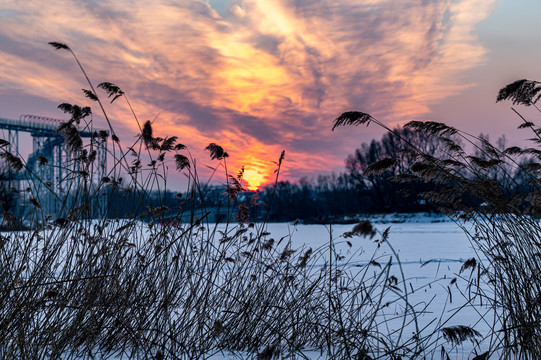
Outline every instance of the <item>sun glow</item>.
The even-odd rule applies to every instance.
[[[243,177],[244,179],[247,183],[247,189],[254,191],[259,189],[259,188],[262,184],[264,181],[264,176],[259,173],[255,170],[246,170],[244,173]]]
[[[250,167],[245,175],[246,187],[254,190],[275,181],[271,159],[275,160],[284,148],[289,153],[279,178],[294,180],[302,176],[331,170],[343,172],[343,158],[360,143],[357,135],[344,129],[330,135],[331,121],[343,110],[368,111],[392,127],[411,120],[436,115],[444,106],[442,100],[476,85],[465,72],[489,62],[489,53],[480,40],[476,25],[488,17],[497,5],[498,0],[435,0],[426,2],[370,0],[314,1],[259,0],[221,1],[117,0],[85,3],[89,10],[80,12],[80,1],[25,1],[5,0],[0,15],[5,26],[0,26],[0,104],[6,104],[0,116],[15,117],[28,105],[40,115],[55,117],[62,116],[55,107],[62,102],[90,105],[81,92],[82,80],[70,54],[46,46],[47,41],[63,41],[74,49],[89,74],[100,74],[93,81],[111,81],[125,90],[139,119],[157,118],[156,133],[180,135],[182,142],[194,152],[194,157],[209,159],[202,149],[211,141],[216,141],[232,155],[227,161],[230,168]],[[140,130],[122,98],[107,106],[109,117],[115,119],[114,128],[131,133],[120,140],[127,140]],[[371,127],[362,135],[364,139],[382,135]],[[100,127],[104,125],[103,117],[95,117]]]

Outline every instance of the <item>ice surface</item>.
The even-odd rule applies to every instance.
[[[278,223],[266,224],[266,229],[277,242],[281,239],[281,246],[288,244],[293,249],[303,247],[326,247],[331,243],[344,258],[341,263],[347,261],[351,266],[368,264],[377,250],[377,261],[384,264],[393,259],[392,274],[406,282],[400,282],[399,287],[406,286],[409,294],[408,302],[415,306],[417,310],[424,310],[425,314],[419,318],[419,328],[426,328],[427,332],[440,326],[464,325],[473,327],[484,336],[491,334],[490,324],[483,323],[482,318],[487,309],[481,306],[470,306],[466,294],[473,289],[467,289],[465,279],[471,275],[469,270],[460,275],[460,269],[465,260],[474,257],[482,261],[477,255],[464,231],[458,225],[444,217],[431,214],[393,214],[373,216],[368,218],[379,231],[373,238],[356,237],[345,239],[342,235],[352,229],[353,225],[313,225]],[[479,353],[487,351],[487,340],[477,345],[467,341],[455,348],[445,345],[452,359],[463,359],[472,358],[472,351]],[[381,239],[381,234],[390,226],[388,242],[393,248],[384,243],[378,246],[377,240]],[[327,358],[318,352],[307,351],[304,355],[311,359]],[[209,357],[213,359],[232,359],[233,355],[222,353]],[[401,320],[389,321],[389,327],[401,327]],[[320,258],[318,263],[311,265],[323,267],[328,258]],[[438,348],[442,345],[435,337],[433,346]],[[432,357],[440,359],[439,352],[434,352]],[[218,229],[224,230],[225,225],[219,225]],[[358,248],[362,249],[362,253],[354,252]],[[397,253],[398,260],[392,249]],[[466,228],[472,225],[464,224]],[[411,332],[413,328],[406,328]],[[346,241],[351,242],[351,247]]]
[[[364,250],[363,254],[352,259],[352,263],[367,264],[377,246],[375,240],[381,239],[381,233],[390,226],[389,242],[398,254],[408,288],[415,290],[408,300],[422,309],[426,305],[427,313],[420,318],[420,326],[435,326],[439,323],[443,326],[462,325],[471,326],[485,336],[491,333],[490,326],[482,321],[482,315],[489,310],[476,303],[475,307],[468,303],[466,295],[468,291],[465,280],[460,277],[469,278],[470,270],[459,274],[462,264],[468,259],[474,257],[478,260],[483,260],[478,257],[463,229],[453,222],[439,216],[416,214],[402,215],[375,216],[370,218],[379,232],[373,239],[357,237],[346,239],[353,243],[352,249],[360,245]],[[331,238],[340,253],[347,256],[352,252],[341,235],[351,230],[354,225],[296,225],[280,223],[268,224],[268,230],[275,239],[291,235],[292,249],[304,245],[315,248],[328,245]],[[487,343],[482,343],[475,350],[473,343],[467,341],[453,349],[445,343],[447,351],[452,358],[461,359],[471,358],[474,350],[478,353],[486,351]],[[382,245],[378,253],[383,264],[392,256],[394,272],[400,279],[400,274],[397,260],[390,249]],[[435,358],[441,358],[437,352]],[[472,225],[462,224],[467,228]]]

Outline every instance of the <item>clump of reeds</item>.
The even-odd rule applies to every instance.
[[[482,319],[491,324],[494,331],[486,336],[491,346],[489,352],[482,354],[484,358],[495,353],[504,358],[528,359],[537,357],[541,350],[541,241],[541,226],[539,222],[541,191],[539,179],[541,152],[541,129],[533,122],[527,120],[513,108],[522,121],[520,127],[533,131],[533,146],[524,148],[515,146],[506,148],[493,145],[484,137],[476,137],[442,123],[413,121],[404,125],[428,137],[435,137],[445,145],[445,157],[435,157],[408,142],[406,151],[414,158],[407,171],[396,177],[396,181],[422,181],[434,184],[434,190],[421,194],[424,198],[459,224],[470,238],[479,258],[469,260],[462,266],[461,273],[469,268],[475,275],[467,278],[473,291],[469,291],[471,303],[489,304],[494,310]],[[516,105],[535,106],[540,97],[541,84],[535,81],[519,80],[500,90],[496,101],[510,100]],[[353,111],[343,114],[335,120],[333,128],[344,125],[376,124],[391,132],[385,124],[365,113]],[[444,329],[443,336],[451,342],[460,341],[477,334],[475,330],[457,327]],[[380,171],[395,166],[400,159],[383,159],[371,166],[371,170]],[[470,156],[457,139],[469,145],[475,153]],[[487,287],[480,287],[478,282],[483,282]]]
[[[437,329],[420,328],[416,319],[425,311],[407,302],[410,290],[396,265],[399,256],[392,250],[389,258],[381,258],[377,250],[366,264],[355,264],[351,260],[363,250],[329,231],[329,245],[321,248],[292,248],[290,238],[273,239],[263,223],[254,224],[236,197],[243,191],[241,177],[230,176],[226,169],[228,209],[238,208],[236,223],[231,211],[226,212],[226,224],[205,203],[206,183],[199,179],[195,162],[178,137],[158,137],[151,122],[139,123],[140,135],[129,147],[119,140],[97,89],[103,90],[112,103],[122,97],[133,111],[125,93],[118,86],[106,82],[94,87],[72,49],[65,44],[51,43],[54,48],[72,53],[87,81],[90,90],[83,90],[85,96],[100,108],[109,131],[96,131],[87,144],[79,137],[78,128],[94,129],[90,107],[66,104],[60,106],[71,118],[58,128],[70,156],[68,175],[55,185],[44,184],[21,159],[4,151],[1,155],[15,171],[27,170],[31,184],[20,198],[29,205],[19,220],[14,213],[4,213],[3,220],[9,222],[22,220],[31,226],[31,230],[0,234],[0,358],[169,358],[202,359],[221,352],[262,359],[290,356],[306,357],[306,351],[314,350],[334,359],[421,358],[433,353],[434,338],[440,338]],[[186,192],[178,195],[176,204],[163,204],[167,187],[167,165],[171,162],[190,179]],[[97,164],[95,146],[111,141],[108,150],[112,163],[104,177],[93,183],[90,175]],[[377,231],[365,221],[343,236],[377,236]],[[207,148],[212,159],[225,165],[228,154],[221,146],[211,143]],[[53,213],[41,204],[51,197],[60,204]],[[378,239],[378,250],[387,243],[388,229]],[[351,249],[347,259],[337,248],[344,245]],[[281,153],[278,163],[277,177],[285,155]],[[390,321],[400,325],[390,331]],[[49,166],[45,160],[37,166]]]

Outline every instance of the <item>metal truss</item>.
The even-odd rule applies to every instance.
[[[45,214],[60,216],[60,212],[67,207],[77,206],[81,201],[88,201],[92,215],[105,211],[107,200],[106,196],[95,196],[91,199],[84,200],[84,191],[97,194],[98,187],[107,173],[107,139],[110,132],[103,130],[96,130],[79,127],[79,135],[83,140],[83,150],[75,154],[67,152],[64,139],[57,131],[63,120],[31,115],[23,115],[17,120],[0,118],[0,129],[7,130],[8,140],[10,144],[9,151],[19,157],[19,132],[31,133],[32,139],[32,151],[26,162],[26,171],[10,178],[10,185],[22,193],[28,192],[37,195]],[[78,158],[86,151],[87,156],[95,151],[96,158],[83,169],[84,165]],[[107,136],[98,136],[105,133]]]

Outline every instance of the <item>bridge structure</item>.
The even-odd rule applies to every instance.
[[[27,189],[36,194],[44,211],[48,214],[57,214],[64,201],[70,203],[70,192],[75,192],[78,186],[82,185],[81,162],[74,160],[81,154],[74,154],[67,151],[63,136],[57,130],[64,120],[32,115],[22,115],[18,120],[12,119],[0,118],[0,138],[4,137],[10,143],[9,150],[13,155],[20,157],[19,146],[19,133],[29,133],[32,138],[32,151],[26,161],[25,171],[10,175],[10,187],[23,194]],[[87,185],[96,187],[107,172],[107,139],[109,134],[108,130],[92,130],[79,127],[78,132],[88,153],[96,152],[96,159],[89,168]],[[97,196],[95,201],[89,205],[105,208],[106,203],[106,196]],[[93,138],[99,141],[88,141]]]

